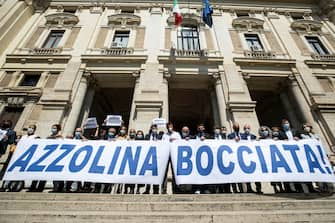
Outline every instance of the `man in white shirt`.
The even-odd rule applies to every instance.
[[[172,142],[176,140],[181,140],[181,137],[179,132],[174,131],[173,125],[170,121],[167,125],[168,132],[164,134],[162,140],[166,140],[170,142]]]

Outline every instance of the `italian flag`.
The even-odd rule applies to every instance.
[[[179,26],[181,24],[182,20],[182,18],[178,2],[178,0],[174,0],[173,7],[173,13],[175,17],[175,25]]]

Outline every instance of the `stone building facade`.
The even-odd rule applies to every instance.
[[[109,114],[120,114],[130,128],[147,130],[153,118],[161,117],[174,122],[177,128],[187,124],[194,131],[197,123],[203,122],[210,131],[215,126],[225,126],[231,131],[232,121],[251,124],[255,133],[260,125],[278,126],[283,117],[289,118],[296,129],[304,122],[311,123],[329,151],[335,142],[335,1],[290,0],[256,1],[237,0],[233,1],[210,1],[213,7],[213,28],[202,23],[202,0],[179,1],[184,20],[180,27],[175,27],[171,1],[147,0],[102,0],[98,1],[84,0],[59,0],[43,1],[21,0],[2,0],[0,10],[0,119],[12,119],[15,123],[15,130],[20,132],[31,123],[38,124],[38,134],[43,137],[49,134],[50,126],[55,123],[61,123],[64,134],[70,133],[88,117],[97,117],[100,123]]]

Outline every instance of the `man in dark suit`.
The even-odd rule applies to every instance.
[[[241,137],[242,133],[240,133],[240,128],[239,123],[235,122],[233,124],[233,132],[228,135],[228,139],[233,140],[235,140],[237,142],[241,140]],[[242,193],[243,191],[243,187],[242,183],[232,183],[231,185],[234,193]],[[238,188],[240,190],[237,190],[237,186]]]
[[[279,139],[282,140],[299,140],[299,132],[291,127],[290,123],[288,119],[282,119],[282,129],[280,131]]]
[[[299,132],[291,127],[290,123],[288,119],[282,119],[282,128],[279,133],[279,139],[282,140],[299,140]],[[296,183],[284,182],[284,186],[285,192],[290,193],[299,192],[303,192],[303,189],[301,183]],[[293,190],[292,188],[293,186],[294,188]],[[291,186],[292,184],[292,187]]]
[[[249,140],[247,141],[255,140],[257,139],[256,135],[255,135],[251,133],[251,126],[249,124],[245,124],[244,127],[244,133],[241,134],[241,140]],[[252,191],[251,183],[247,182],[249,183],[246,183],[247,189],[247,193],[254,193],[253,189]],[[256,189],[257,193],[261,193],[261,184],[260,182],[256,182],[255,185],[256,185]]]
[[[245,124],[244,127],[244,133],[242,133],[240,137],[241,137],[241,140],[256,140],[257,136],[256,138],[256,135],[255,135],[250,132],[251,130],[251,128],[249,124]]]
[[[221,128],[219,127],[215,127],[214,130],[213,134],[212,139],[219,140],[223,140],[227,139],[227,137],[225,133],[222,133]],[[221,127],[224,128],[226,127]]]
[[[162,132],[158,132],[158,128],[156,124],[152,124],[150,128],[149,133],[145,136],[145,140],[155,141],[159,140],[163,140],[162,139],[164,133]],[[150,193],[151,185],[147,183],[145,191],[144,190],[143,194],[148,194]],[[159,194],[159,185],[153,185],[153,193],[155,194]]]

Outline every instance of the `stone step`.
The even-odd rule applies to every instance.
[[[212,201],[210,202],[219,201],[240,201],[279,200],[335,200],[335,194],[318,193],[312,194],[291,193],[289,194],[284,193],[278,194],[268,194],[262,195],[242,193],[238,194],[202,194],[198,195],[192,194],[185,194],[163,195],[124,195],[110,194],[88,193],[52,193],[44,192],[40,193],[18,192],[2,192],[0,195],[0,200],[56,200],[60,201],[64,200],[69,201],[93,201],[133,202],[143,201],[156,202],[165,202],[172,201],[170,202],[189,201]]]
[[[156,202],[144,201],[130,202],[96,201],[79,201],[39,200],[30,201],[28,200],[1,200],[0,209],[3,210],[24,210],[28,207],[32,210],[38,210],[45,211],[50,210],[59,211],[64,210],[79,211],[83,210],[92,211],[111,211],[115,212],[122,211],[141,211],[158,212],[169,211],[173,212],[192,211],[194,212],[207,210],[208,211],[220,211],[224,210],[229,211],[237,211],[241,210],[250,211],[284,210],[296,210],[321,209],[324,207],[335,207],[335,200],[330,201],[326,200],[302,200],[298,203],[294,200],[264,201],[217,201],[209,202],[211,201],[175,202]]]
[[[3,223],[23,222],[27,223],[62,222],[79,222],[88,223],[97,222],[101,223],[106,222],[120,223],[131,222],[176,222],[174,223],[185,222],[209,223],[238,222],[240,223],[245,222],[253,223],[260,222],[274,223],[293,222],[305,223],[310,222],[326,223],[335,222],[335,212],[331,209],[326,209],[322,210],[298,210],[284,211],[280,210],[266,211],[248,211],[237,211],[233,212],[229,211],[212,212],[204,211],[195,213],[191,212],[117,212],[93,211],[95,212],[81,211],[76,212],[70,211],[29,211],[31,210],[8,211],[0,210],[0,222]]]
[[[0,193],[0,223],[7,222],[27,222],[25,223],[35,222],[118,222],[209,222],[213,223],[220,222],[328,222],[335,222],[335,195],[317,194],[291,194],[267,195],[245,194],[187,195],[120,195],[98,194],[73,194],[51,193],[7,193]]]

